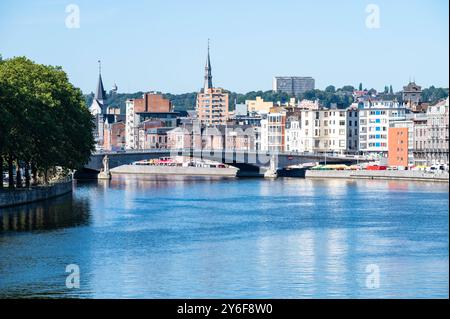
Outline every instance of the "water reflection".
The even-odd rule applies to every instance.
[[[88,225],[90,217],[90,204],[88,200],[84,199],[74,199],[72,194],[68,194],[49,200],[30,204],[0,209],[0,233],[13,231],[14,232],[42,230],[51,230],[68,227],[73,227],[81,225]]]
[[[77,183],[73,195],[0,214],[2,234],[9,234],[0,238],[0,296],[11,297],[47,296],[51,297],[192,298],[239,298],[416,297],[448,297],[448,186],[435,184],[386,181],[373,181],[280,179],[276,180],[135,176],[115,176],[112,180],[89,183]],[[65,266],[70,263],[79,264],[82,274],[80,290],[65,289]],[[379,265],[382,276],[380,289],[369,291],[365,285],[366,266],[373,263]],[[28,230],[47,230],[34,233]]]

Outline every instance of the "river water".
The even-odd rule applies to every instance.
[[[449,298],[449,219],[448,184],[396,181],[305,180],[292,178],[264,179],[178,178],[115,176],[112,181],[76,184],[73,194],[23,207],[0,210],[0,297],[156,298],[431,298]],[[79,268],[79,288],[67,288],[67,265]]]

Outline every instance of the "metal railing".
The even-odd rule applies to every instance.
[[[103,155],[137,154],[148,153],[152,154],[165,153],[185,153],[185,154],[202,152],[207,153],[221,152],[239,154],[263,154],[268,156],[272,155],[285,156],[296,156],[320,158],[327,157],[327,158],[363,160],[372,160],[372,157],[368,156],[342,153],[324,152],[317,153],[309,152],[295,152],[297,151],[286,152],[259,150],[236,150],[223,148],[223,149],[192,148],[184,148],[182,149],[133,149],[114,151],[101,151],[93,153],[94,156]]]

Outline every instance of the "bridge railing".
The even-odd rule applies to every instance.
[[[229,153],[245,155],[246,154],[258,154],[266,156],[298,156],[322,159],[322,158],[337,159],[362,160],[363,161],[372,160],[374,159],[368,156],[343,153],[329,153],[297,152],[290,152],[282,151],[284,152],[261,150],[244,150],[222,149],[206,149],[204,148],[200,149],[187,148],[183,149],[133,149],[114,151],[98,151],[93,153],[92,155],[107,155],[130,154],[143,154],[141,153],[156,154],[161,153],[173,155],[179,154],[186,155],[193,153]]]

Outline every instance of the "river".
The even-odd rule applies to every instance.
[[[0,297],[157,298],[449,298],[449,184],[399,181],[343,180],[317,180],[282,178],[274,180],[260,179],[114,176],[113,180],[85,183],[77,182],[73,193],[46,202],[0,210]],[[79,288],[68,288],[66,267],[71,264],[79,268]]]

